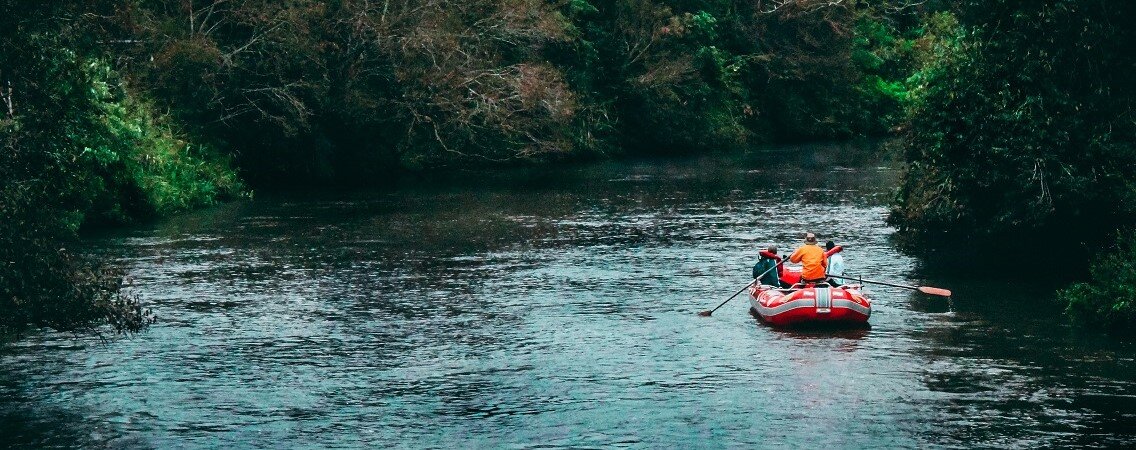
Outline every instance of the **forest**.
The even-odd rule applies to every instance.
[[[636,156],[740,152],[765,144],[866,138],[895,140],[907,167],[888,219],[918,249],[968,248],[971,258],[1024,268],[1006,277],[1028,277],[1024,261],[1054,261],[1076,282],[1056,295],[1072,318],[1113,329],[1136,318],[1136,230],[1136,135],[1134,60],[1136,4],[1104,0],[984,1],[748,0],[362,0],[136,0],[69,2],[0,1],[0,214],[0,336],[15,336],[31,328],[140,330],[153,318],[123,287],[122,273],[73,249],[82,230],[146,221],[250,195],[253,189],[277,186],[374,186],[392,178],[441,170],[558,164]]]

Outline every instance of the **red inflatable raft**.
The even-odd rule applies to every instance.
[[[859,285],[847,285],[839,287],[831,287],[824,283],[804,285],[799,283],[800,271],[784,270],[781,280],[792,285],[791,289],[779,289],[773,286],[763,285],[755,285],[750,288],[750,302],[753,310],[760,319],[775,326],[790,326],[808,324],[865,324],[871,315],[871,304],[869,299],[862,294]]]

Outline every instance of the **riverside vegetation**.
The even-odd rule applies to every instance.
[[[552,163],[645,154],[744,150],[762,142],[838,139],[898,133],[909,167],[890,218],[903,232],[931,245],[970,240],[1001,249],[1011,235],[1083,249],[1097,249],[1133,218],[1134,168],[1131,65],[1132,5],[1101,1],[983,2],[647,0],[298,1],[232,0],[41,2],[0,0],[0,134],[3,149],[0,239],[0,333],[11,335],[36,326],[65,330],[111,326],[120,331],[138,330],[152,319],[123,288],[121,273],[68,250],[81,228],[119,224],[209,205],[273,183],[356,184],[383,176],[461,167]],[[1108,283],[1096,282],[1062,291],[1070,312],[1123,324],[1136,310]],[[1094,275],[1136,281],[1130,257],[1101,258]],[[1075,241],[1063,240],[1069,223],[1079,223]]]
[[[958,20],[953,32],[937,42],[910,82],[909,115],[904,141],[908,169],[890,219],[902,231],[919,235],[920,241],[968,249],[971,264],[985,259],[1021,269],[1021,276],[1037,277],[1051,271],[1081,277],[1091,259],[1090,282],[1077,284],[1057,293],[1072,316],[1114,329],[1126,328],[1136,317],[1133,298],[1136,270],[1128,228],[1136,218],[1136,109],[1136,80],[1128,74],[1135,63],[1136,30],[1122,25],[1136,19],[1136,3],[1068,0],[1029,2],[997,1],[964,1],[948,20]]]

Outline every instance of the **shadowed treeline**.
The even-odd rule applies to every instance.
[[[1136,19],[1136,4],[1129,2],[1055,0],[1034,2],[990,1],[960,2],[949,33],[944,33],[913,80],[909,103],[910,123],[905,139],[908,170],[890,221],[930,247],[963,249],[964,254],[943,259],[962,266],[992,267],[1007,279],[1030,279],[1052,269],[1063,272],[1059,279],[1083,278],[1091,260],[1092,283],[1077,285],[1059,295],[1071,314],[1123,329],[1136,317],[1131,288],[1136,282],[1130,227],[1136,217],[1136,115],[1136,81],[1133,77],[1135,32],[1127,24]]]

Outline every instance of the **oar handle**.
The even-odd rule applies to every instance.
[[[755,276],[755,280],[759,280],[764,276],[778,267],[783,265],[785,261],[784,259],[779,259],[776,264],[760,274],[756,278]]]
[[[756,277],[743,287],[716,307],[711,310],[699,312],[699,315],[704,316],[710,316],[715,311],[723,306],[748,288],[760,280],[760,278],[784,263],[783,259]]]
[[[844,274],[842,275],[826,274],[826,277],[848,279],[855,280],[868,283],[884,285],[893,287],[904,288],[913,290],[917,290],[920,288],[916,286],[897,284],[888,282],[878,281],[866,279],[852,275]]]

